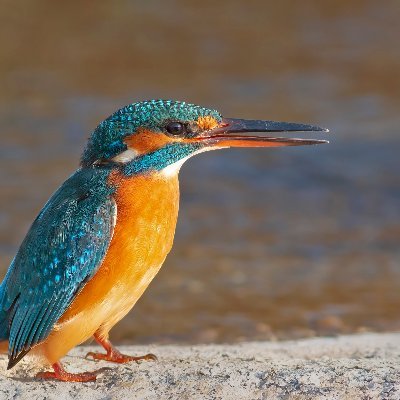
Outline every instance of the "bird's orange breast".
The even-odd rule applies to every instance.
[[[177,177],[166,178],[163,174],[155,173],[131,178],[124,178],[118,175],[112,177],[113,183],[118,186],[115,196],[117,207],[117,218],[111,243],[101,267],[96,274],[77,297],[64,317],[92,303],[103,301],[114,287],[122,287],[134,294],[143,280],[147,281],[154,270],[158,270],[172,246],[176,224],[179,205],[179,186]]]
[[[118,187],[114,197],[117,207],[116,222],[112,239],[109,248],[100,268],[94,276],[85,286],[58,322],[49,338],[38,349],[38,353],[44,355],[50,363],[61,357],[71,348],[87,339],[95,333],[106,336],[111,328],[132,308],[159,270],[172,246],[176,224],[179,205],[179,186],[177,176],[167,176],[161,172],[129,178],[113,174],[111,183]]]

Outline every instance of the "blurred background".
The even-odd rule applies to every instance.
[[[152,98],[179,99],[219,109],[226,117],[271,119],[311,123],[329,127],[331,144],[316,147],[219,151],[201,155],[187,162],[181,173],[182,200],[175,245],[162,270],[130,314],[111,332],[115,341],[192,343],[291,338],[372,330],[379,331],[400,329],[400,46],[400,1],[392,0],[263,1],[137,1],[69,2],[0,0],[0,273],[2,277],[29,227],[46,200],[77,167],[86,138],[100,121],[125,104]]]

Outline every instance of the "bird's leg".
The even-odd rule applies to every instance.
[[[137,362],[143,360],[147,360],[156,361],[157,357],[153,354],[147,354],[143,356],[131,356],[125,355],[119,352],[111,343],[107,338],[103,338],[96,334],[95,333],[94,337],[97,342],[106,350],[106,354],[91,352],[87,353],[86,357],[92,357],[96,360],[103,360],[118,363],[127,363],[133,361]]]
[[[68,382],[85,382],[96,381],[97,375],[110,368],[102,368],[98,370],[92,372],[76,373],[70,373],[65,370],[60,362],[58,362],[52,365],[54,372],[47,371],[43,372],[39,372],[36,376],[36,378],[43,379],[51,379]]]

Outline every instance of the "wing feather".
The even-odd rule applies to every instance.
[[[106,177],[97,170],[79,170],[55,193],[34,222],[14,260],[2,284],[3,297],[1,303],[4,311],[9,311],[9,368],[15,365],[32,347],[41,342],[47,337],[56,323],[88,280],[95,274],[105,255],[112,237],[115,222],[116,206],[111,195],[112,191],[106,184]]]

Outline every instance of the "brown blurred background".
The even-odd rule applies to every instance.
[[[0,271],[3,276],[30,224],[50,195],[76,168],[84,142],[97,123],[126,103],[152,98],[174,98],[217,108],[226,116],[242,118],[262,118],[319,124],[332,129],[331,144],[317,147],[264,150],[234,150],[201,155],[186,164],[181,173],[182,204],[174,249],[157,277],[133,311],[112,331],[115,340],[142,342],[210,342],[295,337],[367,330],[400,330],[400,112],[400,4],[399,0],[265,1],[64,1],[0,1]]]

